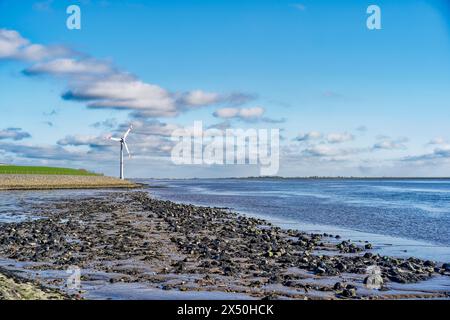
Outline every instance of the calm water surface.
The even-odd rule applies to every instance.
[[[377,245],[378,249],[384,253],[405,256],[413,255],[443,261],[450,261],[450,180],[385,180],[342,180],[332,179],[326,180],[292,179],[281,180],[275,179],[198,179],[196,180],[140,180],[153,186],[161,186],[165,188],[152,188],[148,190],[157,197],[182,202],[231,208],[240,212],[265,218],[284,227],[303,229],[308,231],[333,232],[355,240],[369,240]]]
[[[146,191],[159,198],[180,202],[211,206],[226,207],[247,215],[262,217],[280,226],[313,232],[326,232],[336,234],[355,241],[363,241],[368,240],[376,245],[376,250],[383,254],[402,256],[414,256],[446,262],[450,262],[450,180],[322,180],[294,179],[285,180],[267,179],[208,179],[186,180],[160,180],[138,179],[139,182],[148,183],[151,187]],[[9,222],[37,218],[31,207],[41,202],[53,201],[66,197],[82,197],[111,192],[121,192],[117,190],[62,190],[58,191],[22,191],[0,192],[0,222]]]

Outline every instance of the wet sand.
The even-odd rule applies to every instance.
[[[105,176],[93,176],[71,175],[46,175],[24,174],[0,174],[0,190],[35,190],[58,189],[76,189],[99,188],[135,188],[139,186],[129,181]]]
[[[165,299],[183,298],[258,299],[401,299],[410,298],[449,299],[450,266],[412,258],[404,259],[373,254],[370,243],[354,243],[331,234],[312,234],[276,227],[264,220],[242,216],[224,209],[187,205],[153,199],[145,192],[130,191],[101,194],[75,199],[69,198],[47,202],[24,210],[31,211],[41,219],[0,224],[0,265],[10,270],[16,270],[48,287],[61,289],[68,293],[96,299]],[[81,270],[81,287],[67,289],[67,268]],[[382,284],[373,289],[364,284],[374,279],[369,271],[375,266],[379,268]],[[430,280],[439,286],[429,286]]]

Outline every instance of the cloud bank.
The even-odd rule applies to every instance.
[[[99,109],[103,108],[131,110],[141,117],[174,117],[185,111],[195,108],[218,104],[225,104],[234,105],[246,102],[253,97],[242,93],[224,94],[197,89],[184,92],[172,92],[156,84],[148,83],[129,73],[118,69],[111,62],[96,59],[60,46],[56,47],[33,44],[14,30],[0,29],[0,59],[12,59],[29,61],[34,63],[23,71],[26,76],[43,76],[56,77],[67,82],[67,90],[61,94],[63,99],[83,102],[90,108]]]
[[[10,139],[11,140],[17,141],[29,138],[32,136],[27,132],[23,131],[21,128],[8,128],[0,130],[0,140]]]

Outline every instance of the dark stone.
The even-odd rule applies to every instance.
[[[351,298],[356,297],[356,288],[348,288],[348,287],[343,290],[342,295],[345,297]]]
[[[337,282],[333,287],[334,290],[342,290],[343,288],[343,286],[341,282]]]

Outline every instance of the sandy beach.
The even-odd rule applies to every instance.
[[[75,189],[98,188],[134,188],[139,186],[126,180],[121,180],[116,178],[104,176],[91,176],[69,175],[49,175],[27,174],[2,174],[0,177],[0,190],[33,190],[56,189]]]
[[[124,298],[152,299],[161,298],[188,298],[305,299],[403,299],[408,298],[449,299],[448,292],[433,289],[426,285],[427,281],[449,281],[450,265],[412,258],[406,259],[371,254],[371,244],[364,242],[353,243],[331,234],[311,234],[295,230],[284,230],[264,220],[243,216],[225,209],[180,204],[154,199],[144,192],[129,191],[99,194],[75,199],[67,198],[28,207],[40,219],[0,224],[0,265],[12,272],[20,272],[21,276],[37,280],[45,287],[56,289],[75,298],[81,297],[89,299]],[[81,285],[74,289],[67,289],[67,269],[75,267],[81,270]],[[376,290],[366,285],[374,276],[369,272],[376,265],[382,280]]]

